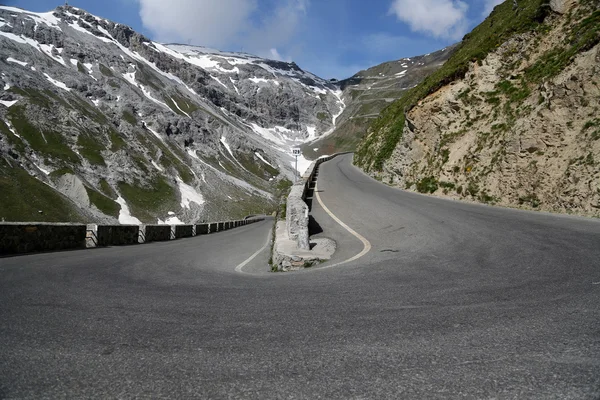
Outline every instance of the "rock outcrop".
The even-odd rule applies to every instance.
[[[382,121],[380,130],[371,132],[370,144],[365,141],[358,162],[372,174],[388,184],[437,195],[501,205],[600,217],[600,66],[600,13],[595,2],[551,1],[551,11],[540,21],[539,13],[546,13],[543,3],[537,14],[533,12],[535,29],[511,35],[479,62],[469,62],[463,77],[446,82],[388,122]],[[500,15],[510,15],[510,6],[507,1],[473,34],[478,34]],[[386,141],[392,142],[393,126],[401,126],[402,130],[389,156],[383,151]],[[383,160],[379,169],[369,151],[377,147]],[[535,6],[536,2],[518,1],[521,6]]]

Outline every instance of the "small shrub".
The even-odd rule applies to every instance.
[[[438,181],[432,176],[421,179],[417,184],[417,191],[421,193],[434,193],[438,188]]]

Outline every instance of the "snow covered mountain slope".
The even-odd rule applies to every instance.
[[[295,64],[263,59],[246,54],[221,52],[199,47],[155,43],[126,26],[97,17],[77,8],[65,6],[48,13],[34,13],[15,8],[0,6],[0,199],[0,219],[17,220],[170,223],[237,217],[252,213],[272,211],[275,193],[294,173],[290,148],[331,131],[344,106],[338,86],[302,70]]]

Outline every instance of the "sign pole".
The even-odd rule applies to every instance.
[[[295,182],[297,182],[299,173],[298,168],[298,157],[301,153],[301,149],[299,148],[293,148],[292,151],[292,153],[295,157],[295,175],[294,173],[295,178]]]

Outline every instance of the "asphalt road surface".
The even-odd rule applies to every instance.
[[[268,273],[268,240],[273,221],[266,221],[217,234],[157,244],[43,254],[0,259],[0,398],[324,398],[483,398],[600,399],[600,221],[536,213],[455,202],[398,191],[374,181],[351,166],[351,156],[341,156],[320,166],[318,196],[333,214],[369,242],[370,252],[357,260],[334,267],[364,250],[364,244],[340,225],[314,200],[312,214],[323,232],[317,235],[334,238],[340,247],[330,262],[298,273]],[[258,255],[236,273],[236,268],[258,251]]]

